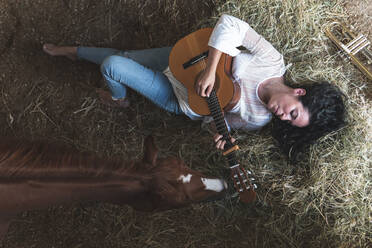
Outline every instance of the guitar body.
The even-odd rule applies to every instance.
[[[205,69],[207,62],[207,58],[201,60],[185,69],[183,65],[191,59],[209,50],[208,45],[209,38],[213,30],[212,28],[203,28],[192,33],[179,40],[172,49],[169,58],[169,66],[171,71],[175,78],[183,84],[188,89],[188,102],[191,109],[196,113],[202,115],[209,115],[210,111],[204,98],[198,95],[195,90],[195,83],[198,77]],[[231,79],[231,64],[232,58],[226,54],[222,54],[221,58],[217,67],[215,89],[220,102],[221,108],[225,109],[232,100],[237,91],[235,86]]]

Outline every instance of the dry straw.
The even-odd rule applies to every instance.
[[[372,242],[372,195],[371,191],[372,131],[372,110],[371,101],[365,98],[361,90],[366,87],[367,81],[355,68],[334,55],[336,51],[323,32],[325,24],[333,19],[346,20],[347,17],[341,1],[287,0],[255,0],[247,1],[231,0],[220,4],[214,18],[207,23],[212,26],[222,13],[231,14],[248,22],[254,29],[268,40],[284,55],[286,63],[290,65],[287,78],[296,82],[326,80],[339,86],[347,97],[348,117],[348,126],[321,139],[317,144],[310,147],[307,155],[295,165],[288,164],[285,158],[280,155],[269,135],[256,135],[239,133],[242,149],[245,153],[242,158],[245,162],[249,163],[262,182],[260,196],[263,206],[270,206],[269,211],[265,208],[267,219],[257,222],[258,233],[266,237],[267,242],[263,242],[265,247],[271,247],[275,239],[279,246],[301,247],[305,244],[320,248],[325,240],[332,240],[333,245],[344,247],[368,247]]]

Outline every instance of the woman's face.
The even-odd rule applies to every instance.
[[[310,116],[308,109],[303,106],[298,97],[307,93],[304,89],[296,88],[298,89],[293,89],[289,92],[279,92],[274,94],[270,99],[267,105],[268,109],[275,115],[279,118],[284,121],[288,121],[290,123],[294,126],[300,127],[304,127],[309,124]]]

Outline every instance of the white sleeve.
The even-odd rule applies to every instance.
[[[261,38],[261,36],[254,31],[249,25],[249,24],[235,17],[225,14],[220,17],[210,37],[208,45],[215,48],[220,51],[234,57],[240,53],[240,50],[236,47],[243,46],[249,50],[251,50],[254,48]]]

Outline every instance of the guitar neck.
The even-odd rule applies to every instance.
[[[224,150],[226,151],[233,147],[234,145],[231,141],[229,136],[229,132],[223,115],[217,95],[215,89],[213,89],[210,95],[207,99],[208,106],[215,123],[216,128],[218,133],[222,135],[224,140],[226,141],[225,148]],[[228,162],[230,167],[234,166],[238,164],[237,161],[236,156],[234,150],[226,155]]]

